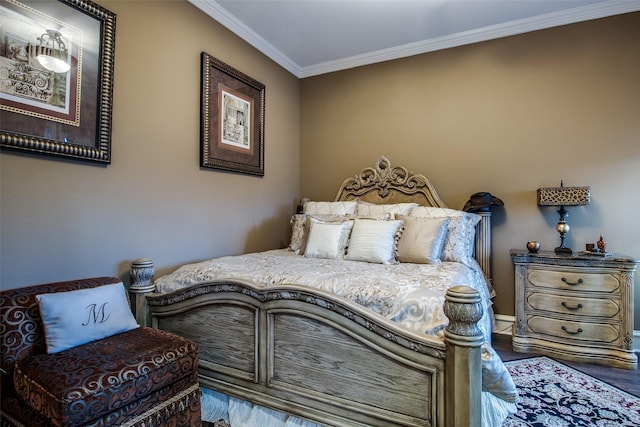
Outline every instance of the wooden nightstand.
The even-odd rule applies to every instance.
[[[637,369],[637,357],[633,350],[633,299],[634,273],[639,260],[619,254],[607,258],[595,255],[558,255],[551,251],[541,251],[537,253],[529,253],[525,250],[511,250],[511,257],[515,267],[515,299],[516,319],[512,340],[514,352],[534,352],[580,362],[604,364],[630,369]]]

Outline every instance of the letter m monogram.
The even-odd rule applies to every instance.
[[[105,302],[101,304],[94,303],[89,305],[85,308],[88,312],[88,318],[86,322],[82,323],[83,326],[88,326],[92,324],[94,325],[106,322],[110,318],[110,314],[106,313],[106,306],[109,302]]]

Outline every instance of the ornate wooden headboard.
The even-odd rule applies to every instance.
[[[345,179],[337,193],[335,201],[351,200],[355,199],[378,204],[388,204],[412,202],[425,206],[447,208],[428,179],[423,174],[415,174],[400,166],[392,166],[390,161],[382,155],[373,167],[367,167],[353,177]],[[491,230],[490,223],[491,211],[475,213],[483,217],[476,228],[474,255],[488,280],[491,286]]]
[[[435,189],[424,175],[415,174],[400,166],[391,166],[390,160],[383,156],[378,159],[375,166],[363,169],[359,174],[345,180],[342,184],[336,196],[335,201],[358,199],[372,203],[383,204],[388,204],[406,202],[414,202],[420,205],[446,208],[447,207],[438,195]]]

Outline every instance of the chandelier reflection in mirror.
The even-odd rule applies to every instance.
[[[68,51],[62,38],[62,34],[58,30],[47,29],[45,33],[38,37],[39,44],[36,48],[36,57],[39,63],[45,68],[55,73],[65,73],[69,71],[71,67],[67,60],[68,56]]]

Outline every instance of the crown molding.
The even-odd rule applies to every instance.
[[[193,5],[221,24],[275,62],[295,76],[299,78],[301,70],[299,66],[275,47],[221,6],[215,0],[187,0]]]
[[[611,0],[538,16],[440,37],[326,62],[304,67],[298,65],[279,50],[231,14],[214,0],[188,0],[192,4],[198,8],[298,78],[303,78],[411,56],[520,34],[565,25],[632,12],[640,11],[640,0]]]
[[[539,30],[622,14],[640,10],[640,0],[631,0],[623,1],[613,0],[610,1],[524,19],[431,39],[350,57],[302,68],[298,77],[303,78],[342,70],[436,51],[525,33]]]

